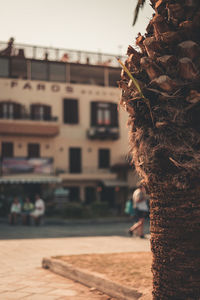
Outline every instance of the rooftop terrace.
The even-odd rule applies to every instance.
[[[117,86],[117,81],[120,80],[120,73],[121,69],[116,58],[117,55],[81,51],[64,49],[49,48],[20,44],[15,44],[13,39],[11,38],[8,43],[4,42],[0,42],[0,77],[9,78],[18,78],[32,80],[73,83],[78,84],[85,84],[105,86]],[[125,57],[121,57],[122,61]]]

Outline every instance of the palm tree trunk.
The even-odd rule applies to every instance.
[[[200,299],[200,243],[199,239],[200,231],[199,212],[197,208],[199,201],[199,192],[185,191],[170,192],[166,193],[156,193],[152,196],[151,203],[151,246],[153,254],[153,263],[152,267],[153,275],[153,291],[154,299]]]
[[[129,114],[130,140],[131,152],[136,169],[140,175],[150,197],[151,246],[153,254],[152,270],[153,274],[153,300],[200,300],[200,294],[200,74],[200,2],[195,0],[176,1],[166,0],[150,0],[156,13],[147,28],[147,34],[143,37],[140,33],[135,41],[141,51],[137,51],[130,46],[127,52],[128,58],[125,64],[128,69],[137,80],[142,90],[142,95],[126,72],[122,70],[122,79],[119,84],[122,89],[122,97],[121,102]]]

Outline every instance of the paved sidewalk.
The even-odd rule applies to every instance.
[[[30,235],[28,239],[15,239],[12,232],[12,239],[9,239],[10,228],[1,225],[0,234],[4,239],[0,241],[0,258],[1,262],[0,275],[0,300],[26,299],[35,300],[59,300],[63,299],[78,300],[90,300],[95,299],[103,300],[110,299],[109,296],[103,295],[99,292],[62,277],[54,274],[47,270],[41,269],[41,261],[43,257],[47,257],[68,254],[97,253],[127,252],[136,251],[150,251],[148,239],[142,240],[138,238],[132,238],[114,235],[110,236],[69,237],[49,238],[35,238],[34,231],[45,231],[46,233],[55,229],[51,226],[42,228],[27,228],[19,227],[15,229],[19,235],[19,230],[30,230]],[[84,231],[84,226],[80,226],[79,231]],[[8,235],[6,240],[6,230]],[[13,226],[13,231],[16,231]],[[2,233],[3,229],[4,235]]]

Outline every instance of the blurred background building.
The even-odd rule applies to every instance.
[[[118,212],[122,211],[130,189],[135,188],[138,179],[133,170],[129,167],[127,158],[128,148],[127,126],[126,128],[127,114],[118,105],[120,97],[120,92],[117,86],[117,82],[120,78],[120,70],[115,56],[111,55],[62,49],[48,48],[14,44],[12,37],[8,43],[0,42],[0,142],[1,164],[0,177],[1,195],[8,198],[15,195],[23,197],[28,194],[32,199],[36,193],[40,193],[46,201],[53,201],[58,206],[62,207],[66,201],[90,203],[97,201],[106,202],[111,207],[116,208]]]

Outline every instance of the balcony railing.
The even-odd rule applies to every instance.
[[[33,45],[21,44],[14,44],[11,52],[11,56],[17,56],[22,53],[24,54],[25,58],[31,59],[42,60],[57,61],[61,61],[84,64],[97,65],[107,65],[113,67],[119,67],[116,57],[120,56],[123,61],[126,58],[118,54],[107,54],[99,52],[93,52],[77,50],[61,48],[45,47]],[[0,41],[0,52],[6,48],[8,44],[4,41]]]
[[[92,127],[87,130],[87,137],[92,140],[98,139],[103,140],[108,139],[115,140],[119,139],[119,128],[117,127],[111,127],[103,126],[101,127]]]
[[[4,116],[0,115],[0,120],[4,119],[5,120],[26,120],[38,122],[38,121],[45,122],[56,122],[58,121],[58,117],[52,116],[42,117],[44,118],[37,116],[39,117],[35,116],[33,117],[32,115],[28,114],[23,114],[21,115],[16,115],[18,116],[12,115],[8,116],[10,115]]]

